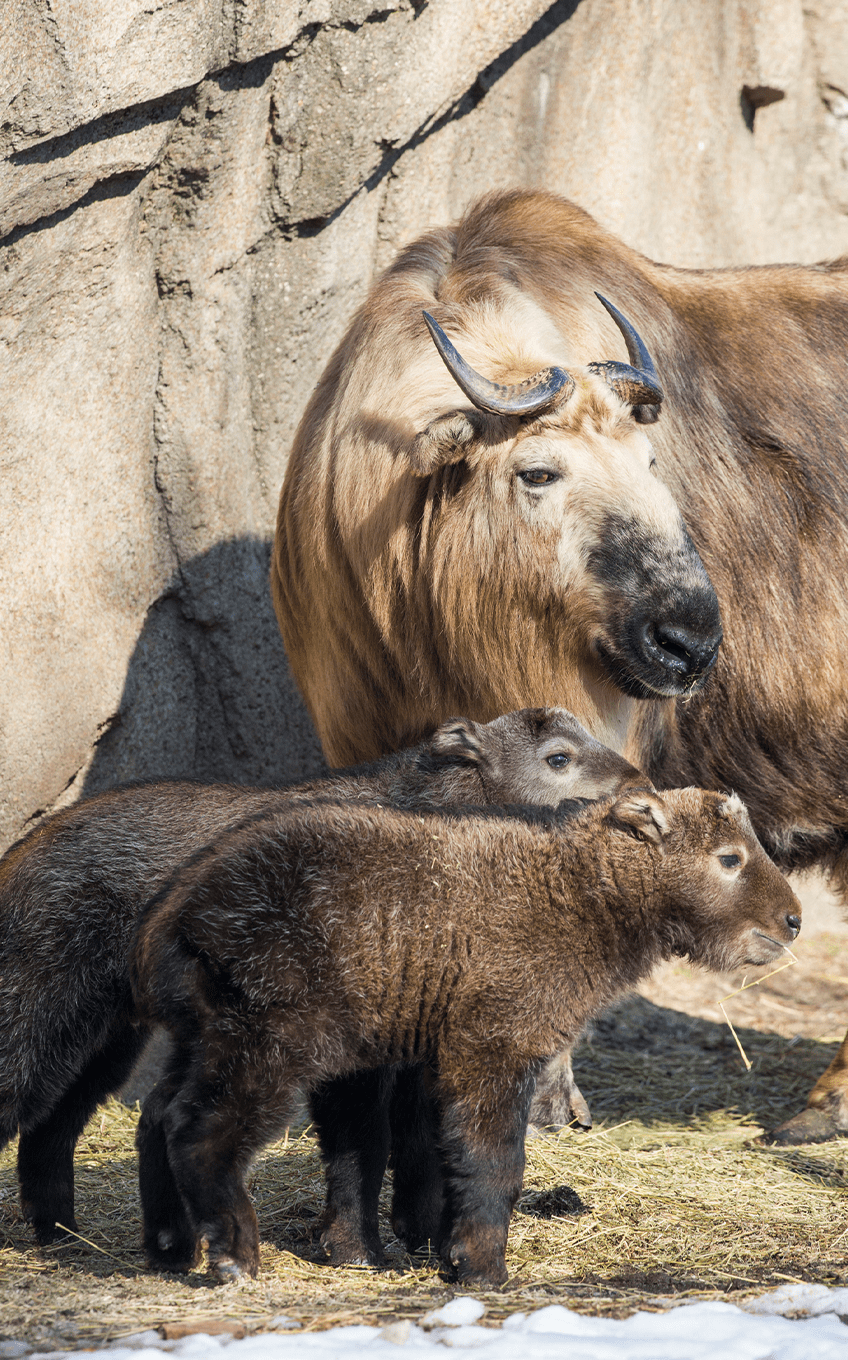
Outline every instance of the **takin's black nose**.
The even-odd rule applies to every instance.
[[[792,934],[793,939],[797,936],[800,931],[801,925],[801,917],[795,914],[787,914],[786,918],[786,923]]]
[[[699,629],[665,621],[646,620],[642,627],[640,638],[643,654],[664,668],[672,676],[682,681],[705,677],[715,664],[723,635],[720,624]]]

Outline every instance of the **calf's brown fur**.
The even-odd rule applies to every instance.
[[[563,797],[595,795],[644,780],[634,768],[593,740],[565,710],[547,709],[508,714],[485,726],[456,719],[445,724],[425,743],[371,765],[338,772],[326,779],[277,791],[175,781],[131,785],[83,801],[46,819],[0,859],[0,1147],[20,1131],[18,1166],[22,1205],[41,1243],[54,1239],[57,1223],[74,1230],[73,1150],[83,1126],[99,1102],[123,1083],[148,1034],[145,1026],[135,1026],[128,977],[129,950],[140,906],[166,883],[178,866],[232,824],[301,800],[347,799],[412,807],[509,802],[557,802]],[[331,1108],[345,1093],[331,1091],[321,1097]],[[156,1156],[155,1138],[141,1156]]]
[[[196,1239],[208,1238],[210,1264],[221,1280],[258,1269],[258,1226],[243,1180],[253,1154],[282,1132],[298,1089],[390,1063],[421,1064],[429,1073],[438,1114],[438,1136],[445,1174],[444,1207],[436,1238],[446,1267],[460,1280],[491,1286],[504,1282],[508,1222],[522,1182],[526,1125],[535,1083],[549,1056],[573,1042],[589,1018],[663,958],[679,953],[715,969],[768,962],[798,933],[801,908],[788,884],[763,851],[739,800],[687,788],[660,796],[628,794],[547,826],[514,819],[448,818],[355,807],[297,808],[266,817],[231,833],[188,865],[145,914],[133,966],[139,1008],[166,1025],[175,1039],[169,1102],[162,1112],[170,1169]]]

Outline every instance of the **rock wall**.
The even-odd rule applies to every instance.
[[[0,262],[0,847],[49,809],[123,779],[161,773],[260,781],[311,773],[321,764],[318,745],[288,672],[268,598],[267,563],[277,495],[298,416],[352,310],[397,247],[428,226],[454,217],[477,193],[511,184],[548,186],[572,197],[639,249],[673,263],[696,266],[829,256],[848,251],[848,10],[836,0],[556,0],[91,0],[0,0]]]

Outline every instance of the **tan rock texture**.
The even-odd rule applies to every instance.
[[[692,266],[828,257],[848,251],[848,6],[837,0],[474,0],[41,0],[0,0],[0,743],[0,847],[44,813],[81,793],[133,777],[167,773],[260,782],[312,773],[321,751],[290,679],[269,600],[266,570],[277,496],[295,423],[336,341],[375,274],[411,236],[457,215],[478,193],[510,184],[544,186],[571,196],[634,246],[659,259]]]

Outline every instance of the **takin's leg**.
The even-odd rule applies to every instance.
[[[170,1167],[164,1121],[168,1106],[181,1085],[184,1074],[172,1055],[169,1068],[145,1100],[136,1135],[136,1145],[139,1155],[139,1185],[143,1219],[143,1243],[149,1267],[165,1271],[186,1272],[199,1262],[200,1243],[178,1190]]]
[[[439,1121],[437,1107],[427,1088],[425,1068],[413,1067],[399,1070],[391,1100],[391,1155],[393,1175],[392,1226],[397,1237],[410,1252],[428,1246],[435,1251],[439,1249],[444,1203],[444,1173],[439,1141]]]
[[[806,1108],[779,1126],[770,1134],[766,1135],[764,1141],[787,1145],[825,1141],[848,1133],[848,1033],[846,1035],[835,1058],[814,1085],[808,1097]],[[837,855],[829,868],[829,885],[842,896],[843,903],[848,903],[848,851]]]
[[[530,1123],[538,1127],[570,1127],[578,1131],[588,1131],[593,1126],[591,1112],[576,1083],[572,1069],[572,1050],[568,1049],[555,1056],[547,1065],[540,1076],[535,1096],[530,1109]]]
[[[326,1176],[326,1204],[319,1231],[319,1240],[331,1264],[353,1263],[382,1266],[386,1264],[378,1229],[378,1201],[389,1153],[389,1102],[393,1078],[393,1068],[379,1068],[326,1082],[311,1093],[310,1108],[317,1129]]]
[[[190,1076],[169,1102],[162,1117],[170,1169],[197,1236],[207,1238],[210,1269],[220,1282],[257,1274],[259,1262],[258,1223],[244,1181],[254,1155],[280,1135],[289,1121],[308,1069],[281,1054],[279,1034],[230,1028],[192,1051],[177,1043],[177,1056]]]
[[[535,1086],[535,1074],[515,1073],[508,1077],[501,1066],[495,1080],[490,1074],[484,1093],[479,1087],[463,1089],[462,1065],[457,1063],[453,1073],[442,1064],[440,1103],[442,1111],[442,1139],[446,1179],[440,1253],[449,1276],[459,1282],[489,1287],[499,1286],[507,1280],[505,1253],[511,1211],[521,1191],[525,1160],[524,1147],[529,1109]]]
[[[17,1161],[21,1205],[24,1217],[31,1222],[39,1244],[43,1246],[63,1236],[63,1229],[77,1232],[74,1208],[74,1177],[73,1160],[76,1143],[88,1120],[101,1102],[124,1083],[148,1036],[148,1030],[126,1022],[114,1028],[105,1046],[93,1056],[47,1117],[32,1125],[22,1124]]]
[[[778,1144],[799,1144],[825,1141],[831,1138],[848,1134],[848,1035],[847,1033],[836,1056],[814,1086],[808,1097],[807,1107],[766,1136],[765,1141]]]

